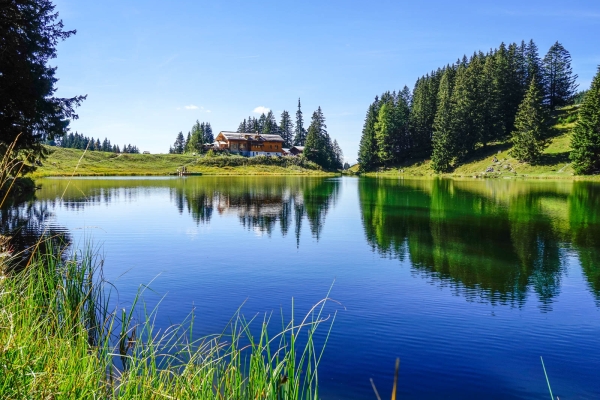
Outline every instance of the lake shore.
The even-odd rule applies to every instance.
[[[37,170],[31,174],[31,178],[77,176],[162,176],[175,174],[180,167],[185,167],[188,173],[208,175],[292,175],[333,176],[338,174],[324,171],[314,163],[298,160],[291,157],[274,158],[262,160],[246,158],[238,156],[220,156],[210,157],[187,154],[117,154],[108,152],[90,151],[85,152],[81,150],[55,147],[48,147],[50,153]]]

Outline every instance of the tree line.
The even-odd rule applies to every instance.
[[[447,172],[464,162],[473,151],[494,142],[503,142],[510,140],[513,144],[513,155],[521,161],[537,162],[550,134],[552,112],[557,108],[573,103],[577,94],[576,75],[572,73],[570,53],[559,43],[553,44],[544,58],[540,58],[537,46],[532,39],[527,43],[502,45],[486,53],[476,52],[470,58],[464,57],[417,80],[412,91],[406,85],[401,92],[385,92],[369,106],[363,128],[358,157],[361,170],[366,171],[398,164],[408,159],[431,158],[433,169],[437,172]]]
[[[203,122],[201,123],[197,120],[190,131],[187,133],[187,137],[184,138],[183,132],[180,131],[177,135],[173,146],[169,147],[169,154],[200,153],[204,152],[204,144],[213,144],[214,138],[212,128],[209,122]]]
[[[70,148],[93,151],[99,151],[117,153],[123,153],[140,154],[138,147],[130,144],[123,145],[123,147],[113,144],[106,137],[102,142],[98,139],[90,138],[76,132],[77,133],[70,133],[50,143],[63,148]]]
[[[241,121],[236,132],[243,133],[278,134],[284,139],[284,148],[289,148],[293,146],[304,146],[306,141],[307,131],[304,127],[304,123],[303,114],[301,108],[301,101],[299,97],[298,102],[298,107],[296,113],[295,123],[293,122],[289,112],[284,110],[281,115],[279,124],[277,124],[274,114],[270,109],[266,115],[263,112],[259,118],[251,116]]]
[[[283,147],[304,146],[303,156],[326,169],[334,170],[343,168],[343,153],[336,139],[332,140],[327,131],[324,115],[320,106],[313,113],[308,129],[304,129],[304,120],[301,108],[301,100],[298,99],[295,124],[292,120],[289,112],[284,110],[281,115],[279,124],[275,121],[275,117],[271,109],[265,116],[263,112],[259,118],[250,116],[239,124],[237,132],[244,133],[278,134],[285,140]]]

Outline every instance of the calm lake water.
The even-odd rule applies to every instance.
[[[338,312],[319,372],[321,392],[323,399],[375,399],[369,380],[373,378],[382,396],[389,399],[396,356],[401,358],[399,398],[428,399],[514,399],[547,398],[548,392],[539,356],[543,356],[555,396],[565,399],[600,399],[600,184],[580,182],[471,181],[277,177],[190,177],[185,178],[41,180],[36,202],[12,212],[30,224],[48,225],[55,231],[66,231],[77,247],[91,238],[105,256],[104,275],[118,288],[120,304],[128,304],[142,284],[151,284],[144,296],[150,307],[160,301],[157,325],[165,327],[186,317],[195,308],[198,335],[220,332],[242,303],[245,316],[289,313],[293,297],[296,314],[302,314],[326,295],[334,280],[331,296],[342,304],[329,304],[327,314]]]

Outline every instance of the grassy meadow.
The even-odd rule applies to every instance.
[[[464,163],[456,168],[451,173],[436,174],[431,167],[431,160],[410,160],[403,164],[390,168],[383,168],[378,171],[369,173],[365,175],[376,176],[431,177],[435,176],[454,177],[501,178],[530,178],[553,179],[600,179],[600,177],[592,176],[575,176],[569,160],[571,134],[576,122],[577,108],[572,106],[559,110],[556,117],[557,123],[553,127],[553,133],[539,163],[535,165],[520,162],[510,155],[511,143],[495,143],[479,149]],[[486,172],[489,168],[493,168],[493,172]],[[352,170],[358,170],[357,164]]]
[[[56,176],[134,176],[166,175],[174,173],[184,165],[188,172],[209,175],[330,175],[314,163],[291,157],[259,157],[249,158],[238,156],[195,156],[187,154],[118,154],[106,152],[92,151],[85,152],[81,150],[55,147],[47,147],[50,153],[39,168],[32,174],[33,178]]]

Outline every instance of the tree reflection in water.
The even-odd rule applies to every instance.
[[[66,229],[59,227],[52,223],[53,213],[50,211],[48,202],[37,202],[33,199],[26,201],[7,207],[0,209],[0,235],[5,236],[10,238],[10,246],[14,256],[12,267],[21,268],[25,266],[30,259],[33,251],[37,248],[40,252],[44,253],[48,247],[52,247],[54,251],[63,251],[69,244],[71,239]]]
[[[406,180],[360,179],[359,188],[362,220],[367,240],[374,250],[385,256],[409,261],[415,272],[430,277],[432,281],[444,286],[448,285],[468,299],[505,303],[521,306],[530,292],[535,293],[544,312],[551,309],[553,300],[560,292],[562,278],[566,270],[566,257],[571,246],[576,249],[585,275],[596,298],[600,298],[600,271],[598,267],[600,243],[600,187],[592,183],[579,182],[545,183],[517,182],[486,182],[439,180],[410,181]]]

